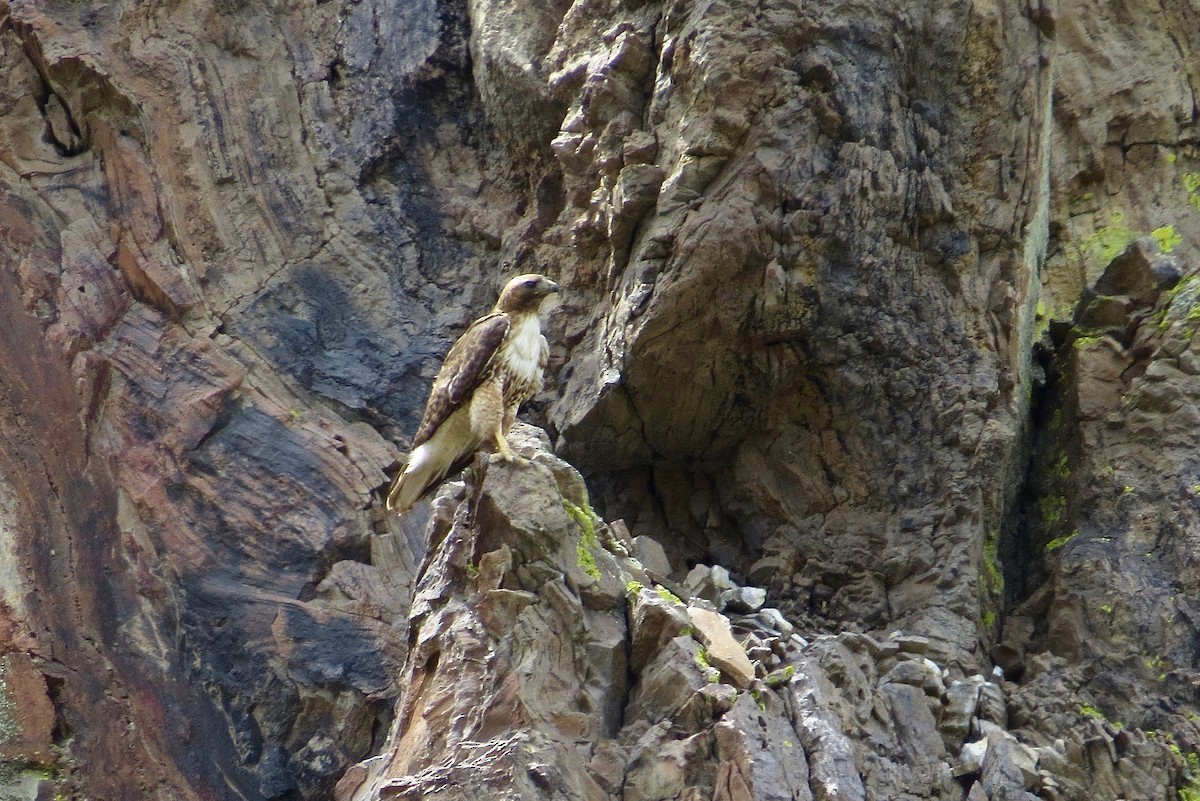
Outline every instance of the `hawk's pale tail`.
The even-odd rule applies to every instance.
[[[441,481],[446,475],[449,464],[438,464],[443,461],[435,458],[427,443],[418,448],[412,453],[408,464],[392,485],[388,494],[386,504],[388,510],[401,514],[405,513]]]
[[[431,438],[412,451],[406,466],[390,488],[386,503],[387,509],[402,515],[429,493],[456,467],[462,467],[467,459],[477,450],[482,440],[471,432],[468,412],[465,408],[452,414]]]

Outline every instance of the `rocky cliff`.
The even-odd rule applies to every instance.
[[[679,799],[1163,799],[1200,798],[1197,636],[1200,631],[1200,350],[1198,110],[1200,15],[1182,0],[931,2],[392,0],[275,3],[0,1],[0,797],[124,799],[469,797]],[[478,462],[424,511],[396,521],[383,513],[380,493],[402,457],[442,352],[513,271],[545,271],[566,290],[546,322],[553,348],[547,391],[530,406],[519,465]]]

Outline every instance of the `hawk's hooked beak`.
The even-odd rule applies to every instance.
[[[544,284],[543,291],[547,294],[557,293],[561,290],[558,284],[548,279],[544,279]]]

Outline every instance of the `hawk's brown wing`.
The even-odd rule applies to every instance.
[[[510,324],[508,315],[502,312],[494,312],[475,321],[450,349],[434,381],[421,423],[412,443],[414,449],[429,439],[438,428],[475,388],[509,330]]]

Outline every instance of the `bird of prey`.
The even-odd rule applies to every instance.
[[[544,298],[560,290],[557,284],[538,273],[516,276],[506,284],[492,310],[474,322],[452,346],[434,380],[407,464],[390,488],[386,503],[388,509],[402,515],[450,475],[465,466],[475,452],[490,443],[505,461],[515,458],[505,436],[513,424],[519,406],[541,389],[549,350],[545,337],[541,334],[538,312]]]

